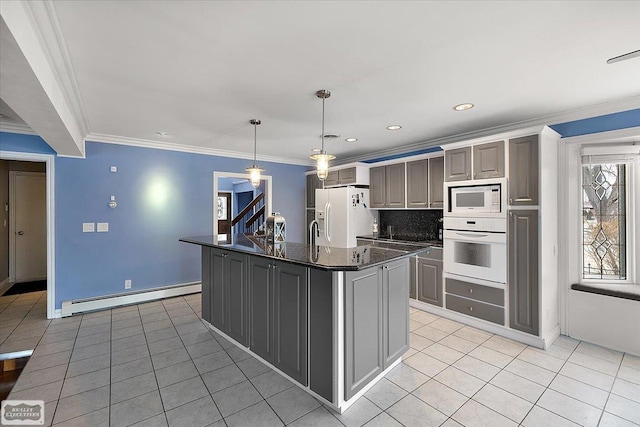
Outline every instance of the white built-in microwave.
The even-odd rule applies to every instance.
[[[458,184],[454,182],[449,182],[445,183],[445,194],[446,200],[444,216],[465,216],[469,217],[478,216],[506,216],[506,179],[501,179],[475,184]]]

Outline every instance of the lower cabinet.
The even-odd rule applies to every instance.
[[[247,256],[239,253],[213,248],[203,248],[203,278],[210,277],[209,284],[203,284],[203,318],[222,331],[240,343],[247,345],[247,283],[246,276]],[[211,273],[205,275],[205,268]]]
[[[455,279],[446,278],[446,308],[455,311],[497,324],[504,325],[505,321],[504,304],[504,290]]]
[[[402,355],[409,347],[409,318],[408,314],[409,274],[409,259],[402,259],[378,266],[358,271],[347,272],[345,283],[345,311],[344,315],[345,333],[345,400],[348,400]]]
[[[307,297],[308,291],[307,268],[289,263],[275,261],[260,257],[249,257],[249,276],[250,311],[249,321],[250,339],[249,348],[255,353],[303,385],[307,385]]]
[[[538,257],[538,210],[510,210],[509,217],[509,304],[510,309],[509,318],[509,327],[535,335],[539,334],[539,323],[538,302],[539,298]]]
[[[437,248],[432,250],[426,257],[421,256],[417,257],[417,274],[416,278],[417,300],[442,307],[443,305],[443,272],[442,249]]]

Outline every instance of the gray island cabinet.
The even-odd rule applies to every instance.
[[[365,245],[352,248],[337,248],[286,242],[274,246],[258,240],[235,235],[231,243],[217,243],[213,236],[196,236],[179,240],[202,246],[202,317],[215,331],[232,340],[236,345],[260,359],[338,412],[345,410],[399,362],[409,346],[409,258],[430,249],[411,245]]]

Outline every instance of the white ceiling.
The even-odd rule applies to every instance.
[[[328,88],[333,94],[326,102],[326,133],[339,133],[342,138],[326,142],[326,150],[341,159],[356,158],[458,134],[540,118],[556,123],[566,112],[582,111],[585,118],[594,106],[608,112],[640,106],[640,57],[608,66],[606,59],[640,49],[640,1],[551,2],[361,1],[75,1],[58,0],[52,4],[71,65],[89,136],[114,136],[246,153],[253,151],[253,129],[248,119],[261,118],[262,124],[258,129],[258,155],[306,161],[312,147],[320,147],[321,103],[314,92]],[[475,109],[456,113],[451,107],[462,102],[474,102]],[[384,129],[392,123],[404,126],[395,132]],[[355,143],[345,143],[346,136],[360,139]],[[164,138],[155,133],[166,130],[171,136]]]

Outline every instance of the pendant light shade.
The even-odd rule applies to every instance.
[[[327,90],[320,90],[316,92],[316,96],[322,99],[322,143],[321,152],[311,155],[310,158],[316,161],[316,169],[318,178],[322,181],[324,181],[328,174],[329,164],[330,160],[337,158],[333,155],[327,154],[324,148],[325,131],[324,130],[325,108],[324,106],[326,98],[330,97],[331,93]]]
[[[251,119],[250,124],[254,125],[254,161],[252,166],[245,169],[250,175],[249,181],[254,188],[260,187],[261,179],[261,172],[264,172],[266,170],[259,167],[256,162],[257,135],[257,126],[261,124],[261,121],[257,119]]]

